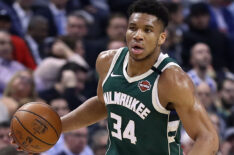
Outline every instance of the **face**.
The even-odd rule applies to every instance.
[[[46,22],[42,22],[44,23],[38,23],[38,25],[33,28],[35,29],[31,30],[31,34],[32,36],[37,42],[42,43],[44,40],[48,35],[48,23]]]
[[[211,56],[209,47],[205,44],[200,43],[198,44],[197,44],[193,47],[192,52],[192,56],[191,61],[193,62],[191,62],[194,67],[198,67],[202,69],[202,68],[205,69],[211,64]]]
[[[87,144],[88,135],[88,131],[87,128],[81,128],[81,129],[70,132],[65,134],[65,142],[67,145],[70,151],[74,153],[74,154],[78,154],[83,151],[83,150]]]
[[[199,30],[203,30],[208,28],[209,24],[210,16],[208,15],[198,15],[200,16],[195,16],[191,17],[191,23],[193,27]]]
[[[21,72],[18,76],[18,77],[15,78],[12,84],[12,88],[13,94],[14,94],[20,98],[25,98],[29,97],[33,90],[32,91],[33,79],[32,74],[27,71],[25,71]]]
[[[87,73],[80,71],[76,73],[77,80],[77,84],[76,87],[78,92],[80,92],[84,89],[86,80],[87,80]]]
[[[161,45],[163,44],[166,38],[166,36],[164,32],[163,33],[163,28],[162,24],[158,19],[157,17],[144,13],[134,13],[130,16],[129,23],[126,35],[127,46],[128,46],[131,58],[135,60],[136,61],[140,61],[145,59],[149,57],[150,55],[155,54],[156,51],[160,52],[159,50]]]
[[[0,20],[0,28],[1,30],[10,31],[11,26],[11,22],[9,21]]]
[[[182,7],[180,7],[177,12],[171,15],[171,17],[174,23],[177,24],[182,24],[184,19],[183,12],[183,11]]]
[[[11,128],[0,127],[0,149],[5,147],[9,145],[10,145],[10,139],[8,133],[9,135],[10,129]]]
[[[104,136],[99,137],[98,141],[98,145],[96,147],[94,151],[95,153],[95,155],[105,155],[106,153],[106,149],[108,138],[108,134],[106,135],[102,135]]]
[[[223,87],[221,91],[221,98],[226,102],[224,103],[230,104],[234,104],[234,82],[229,80],[226,80],[223,85]]]
[[[122,17],[116,17],[112,19],[111,19],[110,23],[107,29],[107,33],[111,41],[112,40],[122,40],[122,42],[125,38],[125,36],[127,28],[127,19]]]
[[[211,91],[209,87],[206,83],[202,83],[198,86],[197,87],[196,91],[197,95],[197,96],[201,103],[202,104],[206,107],[204,108],[208,108],[212,103],[212,100]]]
[[[75,37],[73,38],[81,39],[86,36],[87,32],[87,28],[86,23],[84,19],[73,16],[69,16],[68,18],[67,25],[67,35],[70,36]]]
[[[50,104],[53,109],[57,112],[60,117],[66,115],[68,112],[69,114],[68,102],[67,104],[66,100],[62,99],[54,99],[56,100],[52,100]]]
[[[13,49],[11,41],[10,35],[4,32],[0,32],[0,56],[1,58],[9,60],[12,59],[12,51]]]

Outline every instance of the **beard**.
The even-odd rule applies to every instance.
[[[222,97],[221,100],[222,104],[225,109],[231,109],[233,105],[234,104],[230,103],[224,99]]]
[[[207,69],[207,65],[203,64],[198,64],[198,66],[199,70],[204,71]]]

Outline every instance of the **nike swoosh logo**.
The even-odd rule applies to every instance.
[[[112,77],[119,77],[123,75],[120,75],[114,74],[112,71],[111,76]]]

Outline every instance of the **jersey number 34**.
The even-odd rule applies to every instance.
[[[122,140],[122,138],[128,139],[130,140],[132,144],[136,144],[137,140],[136,136],[135,135],[135,122],[132,120],[129,121],[126,127],[123,132],[123,135],[122,132],[122,117],[114,113],[110,113],[110,116],[111,118],[116,120],[116,123],[113,123],[113,129],[115,129],[115,131],[111,131],[111,135],[114,137],[118,138],[118,139]]]

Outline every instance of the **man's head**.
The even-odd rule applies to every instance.
[[[86,128],[80,128],[82,129],[75,130],[64,134],[64,137],[65,143],[70,151],[75,154],[80,154],[84,149],[87,144],[88,136],[88,129]]]
[[[10,145],[10,138],[8,134],[9,134],[10,130],[10,124],[7,122],[4,122],[0,123],[0,149],[5,147],[9,145]]]
[[[50,101],[50,106],[57,112],[60,117],[61,117],[69,113],[70,112],[67,101],[65,99],[61,98],[55,98],[57,99],[52,99],[54,100]]]
[[[124,41],[125,39],[127,27],[128,21],[126,16],[122,14],[118,13],[114,14],[112,14],[109,19],[107,30],[107,34],[110,40],[117,40]]]
[[[201,83],[197,86],[196,91],[197,96],[201,103],[202,104],[204,105],[207,110],[211,105],[212,103],[212,95],[211,90],[208,84],[204,82]]]
[[[201,70],[206,70],[209,65],[211,64],[212,58],[210,51],[210,49],[208,45],[204,43],[198,43],[194,45],[191,50],[190,55],[190,61],[193,68],[197,68]]]
[[[28,32],[36,42],[41,43],[45,40],[44,39],[48,36],[48,23],[47,19],[41,16],[34,16],[29,23],[28,28]]]
[[[4,31],[0,31],[0,58],[6,59],[7,60],[11,60],[12,58],[13,47],[10,34],[8,32]]]
[[[234,104],[234,79],[228,78],[224,79],[219,85],[218,90],[219,88],[220,97],[222,101],[223,106],[228,109],[232,107]]]
[[[210,18],[210,14],[208,6],[204,3],[200,2],[201,3],[198,3],[191,5],[190,9],[189,22],[190,26],[195,29],[198,30],[206,30],[209,26]]]
[[[64,79],[65,74],[63,74],[67,71],[70,71],[74,73],[75,77],[76,88],[77,92],[81,92],[84,89],[86,80],[87,80],[87,76],[88,70],[85,68],[73,62],[69,62],[63,66],[60,70],[58,77],[58,82],[62,83]]]
[[[183,8],[181,3],[177,2],[169,2],[165,3],[165,4],[169,12],[170,16],[170,22],[172,22],[174,24],[178,25],[182,24],[184,19],[183,12]]]
[[[92,141],[91,145],[95,155],[105,155],[106,151],[107,144],[108,138],[108,133],[105,129],[101,129],[101,130],[96,131],[92,137]]]
[[[160,51],[160,46],[164,43],[166,39],[166,35],[165,31],[164,31],[168,23],[168,19],[169,17],[167,9],[160,3],[155,0],[138,0],[131,5],[129,9],[129,19],[128,28],[126,34],[126,39],[127,43],[130,53],[131,58],[136,61],[141,61],[146,59],[152,55],[156,58]]]
[[[11,27],[11,18],[8,12],[6,12],[8,11],[4,9],[0,9],[0,29],[2,30],[9,31]]]
[[[76,39],[82,39],[87,35],[88,31],[87,23],[85,18],[78,12],[75,12],[71,14],[67,17],[67,35],[72,37]]]

